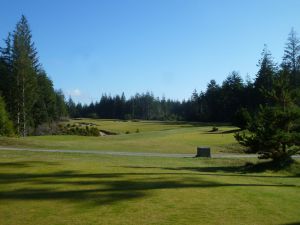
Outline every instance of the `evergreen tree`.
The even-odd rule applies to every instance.
[[[7,45],[3,48],[0,48],[0,91],[6,103],[8,112],[10,113],[12,112],[13,102],[13,98],[12,77],[12,46],[11,33],[9,33],[6,40],[5,41],[5,45]]]
[[[262,52],[262,57],[259,62],[258,67],[259,65],[259,70],[256,77],[254,84],[255,92],[256,94],[255,99],[256,105],[263,104],[265,104],[267,100],[262,92],[266,91],[270,91],[272,88],[274,78],[276,71],[276,66],[274,62],[273,61],[270,51],[268,50],[266,44]]]
[[[300,41],[296,33],[292,27],[290,34],[289,32],[288,40],[285,47],[282,66],[290,72],[290,83],[293,87],[297,87],[300,83]]]
[[[71,97],[70,96],[67,103],[67,107],[69,115],[73,118],[79,117],[78,116],[77,108],[75,102],[73,101]]]
[[[64,117],[67,117],[68,115],[68,107],[65,101],[65,97],[62,91],[63,90],[56,90],[55,93],[55,114],[54,116],[55,120],[59,120]]]
[[[14,91],[14,106],[12,114],[13,119],[16,125],[17,131],[20,135],[25,136],[28,134],[28,127],[34,123],[33,119],[32,114],[33,107],[36,102],[37,96],[37,84],[36,73],[39,66],[37,57],[37,53],[33,43],[31,39],[32,38],[30,29],[26,17],[22,16],[20,21],[17,23],[16,28],[13,34],[12,61],[12,67],[13,83],[12,87]]]
[[[222,98],[223,108],[223,114],[225,119],[224,120],[228,122],[232,122],[234,116],[238,109],[242,107],[244,100],[243,92],[244,88],[243,80],[237,71],[233,71],[225,80],[222,85],[221,98]]]
[[[235,136],[238,142],[243,145],[250,148],[251,151],[259,153],[260,157],[265,159],[270,158],[281,165],[286,165],[287,162],[291,162],[291,155],[292,155],[300,151],[300,131],[297,129],[300,117],[300,108],[294,103],[297,95],[291,88],[289,84],[289,76],[285,73],[281,72],[274,80],[272,90],[265,92],[266,97],[271,99],[275,104],[272,106],[268,105],[260,106],[260,109],[258,113],[251,121],[248,125],[248,132],[237,133]]]
[[[12,136],[14,134],[13,125],[10,119],[9,118],[8,114],[6,110],[5,104],[3,99],[0,95],[0,136]]]
[[[211,80],[209,84],[207,86],[205,97],[205,112],[207,121],[213,121],[215,122],[222,121],[224,117],[223,116],[223,107],[221,95],[221,91],[222,91],[221,87],[217,84],[215,80]]]
[[[34,120],[34,124],[35,128],[39,125],[46,122],[50,123],[56,119],[56,110],[55,106],[56,98],[52,82],[47,76],[45,71],[44,70],[40,70],[37,74],[37,98],[32,111]]]
[[[67,115],[65,101],[62,92],[55,92],[52,82],[48,77],[45,71],[42,69],[37,56],[37,52],[33,43],[30,29],[26,19],[23,15],[17,24],[13,34],[9,34],[5,42],[4,48],[0,48],[0,91],[6,103],[8,112],[15,126],[18,135],[25,136],[32,132],[32,128],[36,128],[43,123],[50,123],[62,117]]]

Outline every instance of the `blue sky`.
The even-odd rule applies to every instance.
[[[208,81],[215,78],[220,84],[232,70],[237,70],[245,78],[247,74],[253,79],[257,71],[257,63],[264,45],[267,44],[276,61],[280,62],[283,54],[283,50],[288,34],[292,27],[300,34],[300,0],[294,0],[147,0],[38,0],[0,0],[1,9],[0,20],[0,39],[5,38],[8,32],[13,30],[22,13],[28,18],[39,54],[40,60],[48,74],[52,79],[56,89],[61,88],[67,96],[71,95],[75,101],[87,102],[99,100],[101,93],[119,94],[123,92],[129,97],[137,92],[151,91],[156,95],[180,100],[189,98],[193,90],[205,90]]]

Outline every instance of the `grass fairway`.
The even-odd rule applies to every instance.
[[[234,139],[233,132],[237,128],[230,126],[219,126],[219,132],[209,132],[213,126],[196,123],[183,123],[143,121],[136,122],[128,121],[128,122],[113,120],[99,120],[86,119],[82,120],[74,120],[68,123],[95,123],[99,129],[107,130],[120,134],[101,137],[91,137],[67,135],[45,136],[35,136],[23,138],[0,138],[0,142],[2,146],[29,147],[37,148],[60,149],[98,150],[142,152],[180,153],[195,153],[197,146],[211,146],[213,153],[224,152],[236,152],[241,150],[241,148]],[[135,133],[138,128],[140,133]],[[131,134],[125,134],[127,130]]]
[[[142,157],[119,157],[76,154],[17,152],[0,151],[0,225],[26,225],[41,224],[45,225],[118,224],[191,224],[266,225],[300,224],[300,218],[300,172],[295,166],[294,171],[298,176],[293,173],[285,172],[241,173],[235,172],[239,166],[244,164],[245,160],[176,158]]]

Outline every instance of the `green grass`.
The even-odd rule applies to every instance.
[[[253,173],[239,173],[239,168],[246,162],[245,160],[180,158],[182,159],[151,157],[119,157],[92,155],[53,153],[41,153],[0,151],[0,225],[28,225],[37,224],[50,225],[109,224],[113,225],[120,224],[171,224],[192,224],[265,225],[272,225],[295,224],[300,223],[300,176],[299,164],[294,165],[290,171]]]
[[[83,120],[67,122],[71,124],[81,122],[87,122],[97,124],[98,128],[118,133],[120,135],[115,135],[100,137],[70,136],[44,136],[20,138],[0,138],[1,146],[16,146],[42,148],[69,149],[92,150],[130,151],[143,152],[181,153],[195,153],[196,146],[210,146],[213,152],[232,152],[241,151],[241,147],[238,145],[233,136],[233,131],[237,128],[230,126],[219,126],[219,132],[208,132],[212,129],[211,125],[196,123],[187,123],[144,121],[136,122],[128,121],[128,122],[113,120],[99,120],[85,119]],[[139,129],[140,133],[135,133],[136,129]],[[131,134],[124,134],[127,130]]]
[[[88,123],[93,124],[98,128],[104,130],[106,130],[120,134],[124,134],[129,131],[131,133],[135,133],[138,128],[140,132],[158,131],[188,127],[199,126],[204,125],[204,123],[190,122],[179,122],[173,121],[175,122],[154,121],[150,121],[140,120],[136,121],[126,120],[101,119],[96,119],[82,118],[77,120],[73,119],[72,119],[68,122],[63,122],[64,125],[68,124],[72,125],[72,124],[85,126],[84,122],[85,123]]]

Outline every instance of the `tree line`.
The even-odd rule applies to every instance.
[[[127,100],[124,94],[114,96],[103,94],[99,102],[92,103],[83,105],[81,103],[75,104],[73,100],[70,97],[67,103],[68,110],[71,117],[88,117],[95,118],[118,119],[132,119],[155,120],[178,120],[182,119],[181,115],[182,103],[179,101],[167,100],[164,98],[161,99],[154,97],[153,93],[147,92],[145,93],[137,94],[128,99]]]
[[[1,127],[0,131],[0,135],[10,135],[14,133],[21,136],[33,134],[40,125],[45,124],[49,125],[53,122],[68,115],[63,92],[60,90],[54,90],[53,83],[39,61],[38,54],[33,41],[30,28],[26,18],[23,15],[12,33],[9,33],[5,41],[5,46],[0,48],[0,123]]]
[[[238,125],[243,126],[243,118],[258,111],[260,105],[271,104],[271,100],[264,95],[264,91],[271,91],[273,88],[273,80],[281,73],[286,73],[289,79],[289,86],[293,89],[298,89],[300,82],[300,47],[299,40],[293,28],[288,36],[287,42],[284,49],[284,53],[282,62],[276,64],[266,45],[265,45],[261,54],[261,58],[258,63],[258,71],[254,80],[248,79],[244,80],[239,73],[235,71],[231,72],[223,82],[219,85],[214,79],[209,82],[205,91],[197,92],[195,89],[191,96],[188,100],[179,101],[156,97],[150,92],[135,95],[127,99],[124,94],[114,96],[103,94],[99,101],[83,105],[81,103],[75,104],[71,98],[67,103],[69,113],[71,117],[86,117],[103,118],[126,119],[172,120],[198,121],[215,122],[230,122]],[[296,101],[300,104],[300,98]]]

